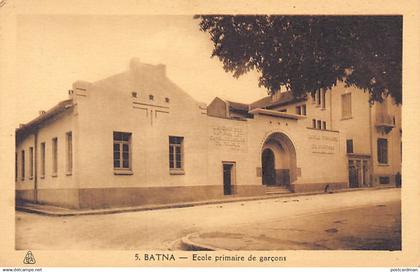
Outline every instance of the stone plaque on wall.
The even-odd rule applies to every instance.
[[[261,167],[257,167],[256,170],[257,177],[262,177],[262,168]]]
[[[302,173],[301,168],[296,168],[296,175],[297,177],[301,177]]]
[[[247,132],[246,127],[234,126],[222,125],[218,125],[220,126],[215,126],[209,127],[209,141],[210,145],[215,147],[224,149],[232,151],[247,151]]]
[[[339,136],[331,133],[321,132],[317,132],[319,133],[315,133],[309,134],[308,138],[310,146],[312,153],[330,154],[334,154],[337,153],[338,149],[339,141]]]

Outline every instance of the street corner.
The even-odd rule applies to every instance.
[[[181,249],[189,251],[210,251],[229,250],[227,249],[215,247],[212,243],[212,240],[207,238],[205,233],[195,232],[197,233],[192,233],[180,239],[180,245]]]
[[[244,250],[261,250],[278,247],[276,238],[274,241],[269,237],[263,234],[256,236],[252,236],[243,232],[225,231],[215,231],[211,232],[199,232],[188,235],[181,239],[182,243],[182,247],[184,250],[195,251],[218,251],[223,250],[227,251]]]

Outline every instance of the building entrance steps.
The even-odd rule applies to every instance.
[[[292,192],[287,187],[283,186],[266,186],[266,190],[265,191],[266,195],[286,194],[291,194]]]

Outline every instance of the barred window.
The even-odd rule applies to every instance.
[[[390,182],[390,178],[387,176],[383,176],[379,177],[379,183],[382,184],[389,184]]]

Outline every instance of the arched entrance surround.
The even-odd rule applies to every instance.
[[[293,143],[287,135],[281,132],[274,132],[267,137],[264,142],[261,149],[262,184],[270,186],[283,186],[287,187],[296,180],[297,167],[296,162],[296,152]]]

